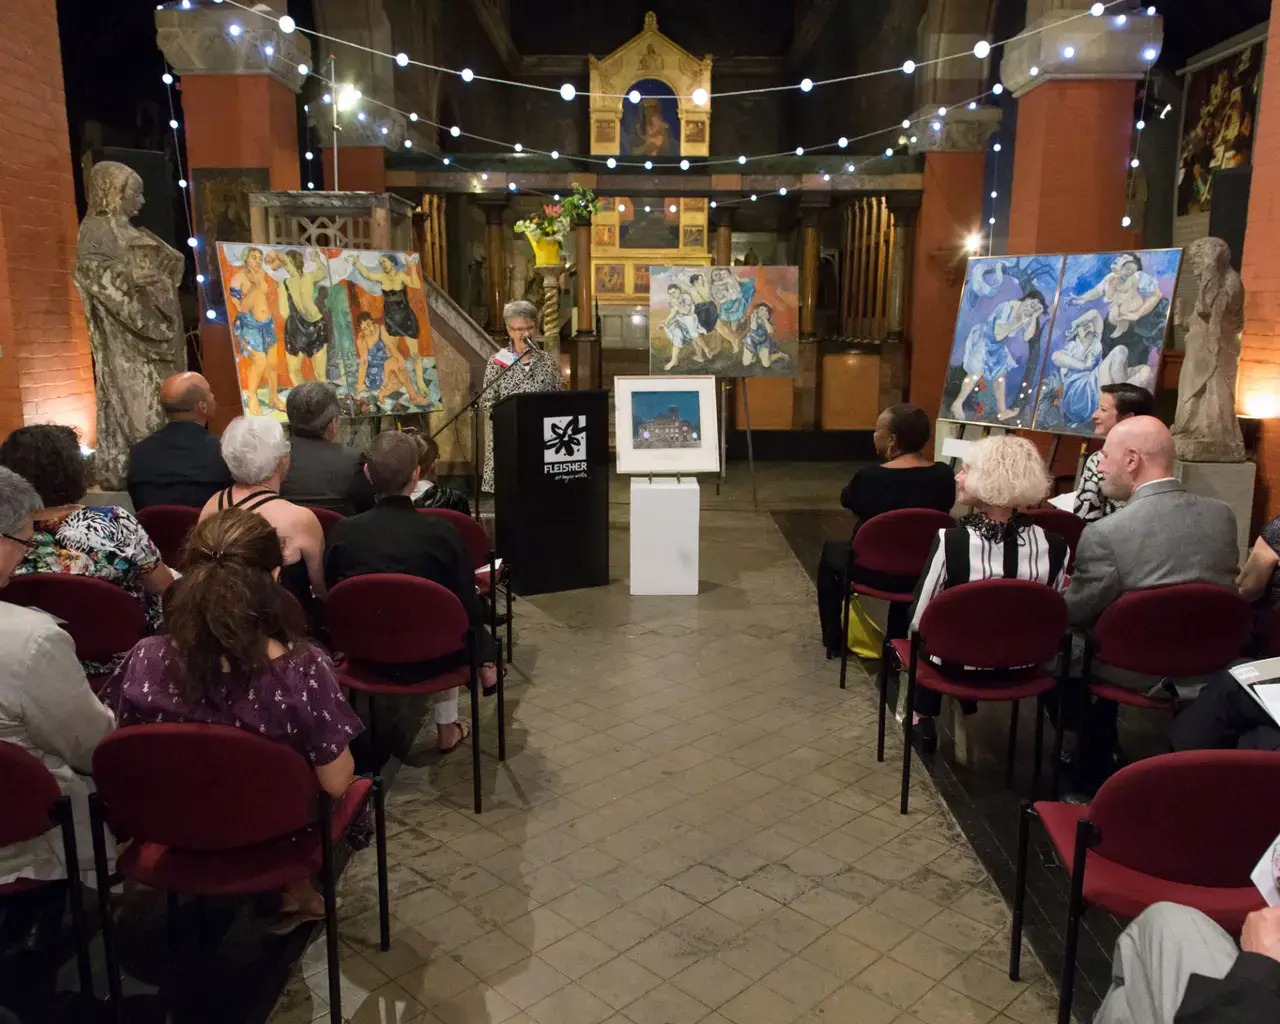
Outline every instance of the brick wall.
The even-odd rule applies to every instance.
[[[1263,417],[1257,450],[1258,476],[1255,525],[1280,513],[1280,408],[1280,247],[1275,243],[1280,224],[1280,78],[1280,47],[1268,47],[1254,150],[1252,182],[1242,263],[1242,276],[1245,293],[1245,317],[1237,406],[1244,415]],[[1280,16],[1280,7],[1273,4],[1273,16]]]
[[[0,203],[0,434],[26,422],[60,422],[76,426],[90,443],[94,433],[95,407],[91,359],[81,303],[73,285],[77,221],[55,0],[4,0],[4,24],[22,30],[0,32]]]

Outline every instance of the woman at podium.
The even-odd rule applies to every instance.
[[[487,411],[500,401],[519,393],[559,391],[563,388],[561,371],[554,357],[536,347],[531,340],[537,331],[537,308],[528,300],[515,300],[504,305],[503,315],[510,344],[495,355],[486,370],[481,407]],[[487,431],[482,486],[483,492],[492,493],[494,489],[493,448],[493,430],[491,421]]]

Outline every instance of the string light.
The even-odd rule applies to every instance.
[[[1076,52],[1074,46],[1067,45],[1062,48],[1061,53],[1062,57],[1067,60],[1070,60],[1074,58]]]
[[[813,89],[814,84],[811,78],[806,77],[800,82],[799,87],[802,91],[807,93]]]
[[[645,160],[644,166],[646,170],[651,170],[653,166],[652,160]]]
[[[471,82],[474,77],[474,72],[469,68],[465,68],[460,72],[460,76],[464,82]]]
[[[997,82],[993,84],[991,91],[994,95],[998,96],[1002,94],[1004,90],[1003,83]]]
[[[231,36],[238,38],[243,32],[243,28],[237,23],[232,23],[228,30]]]
[[[616,168],[617,162],[615,158],[609,157],[606,161],[606,166],[611,169]]]
[[[709,100],[709,93],[705,88],[699,87],[694,90],[691,97],[695,105],[700,106],[705,106]]]
[[[301,76],[306,77],[309,73],[310,69],[308,65],[304,63],[300,63],[297,69]]]
[[[908,75],[913,74],[916,68],[916,63],[912,60],[908,59],[903,64],[901,68],[902,72]]]
[[[984,40],[980,40],[974,47],[972,52],[975,57],[979,59],[985,59],[990,55],[991,49],[991,44]]]
[[[940,117],[945,117],[947,113],[947,108],[944,106],[939,107],[937,112]]]
[[[787,194],[787,190],[785,186],[783,186],[778,189],[778,195],[784,196]]]
[[[747,157],[744,155],[739,155],[737,159],[738,164],[745,165],[747,161]]]
[[[278,23],[280,30],[285,34],[290,34],[294,32],[296,28],[296,21],[287,14],[279,18]]]
[[[552,150],[550,155],[553,160],[558,159],[560,154],[557,150]]]
[[[182,142],[179,133],[180,125],[176,117],[176,108],[173,95],[174,76],[167,68],[161,76],[166,88],[166,93],[170,114],[169,124],[174,136],[174,149],[178,175],[177,182],[180,189],[187,190],[190,184],[185,176]],[[204,288],[205,276],[198,272],[198,266],[195,280],[205,307],[207,320],[217,320],[217,314],[214,304]],[[188,229],[188,247],[194,251],[198,248],[199,242],[195,232],[190,202],[183,201],[182,205]]]
[[[804,151],[803,147],[797,146],[794,152],[796,156],[804,156]]]
[[[396,64],[401,67],[406,67],[409,63],[409,58],[406,52],[398,52],[395,57]]]
[[[572,101],[576,95],[576,88],[570,83],[565,83],[560,87],[559,92],[562,98],[567,101]]]
[[[690,161],[687,159],[682,159],[679,164],[680,169],[683,171],[689,170],[690,166]]]
[[[631,89],[628,94],[628,98],[632,104],[638,104],[642,98],[640,92],[635,89]]]
[[[162,82],[166,85],[172,85],[174,81],[173,76],[169,72],[165,72],[162,76]]]
[[[523,148],[522,144],[518,142],[514,144],[513,148],[516,153],[522,152]]]
[[[842,136],[837,140],[837,144],[839,148],[846,148],[849,141],[847,137]]]
[[[1103,3],[1099,2],[1095,2],[1090,9],[1090,14],[1095,17],[1101,17],[1105,11],[1105,7]]]
[[[178,178],[178,184],[181,189],[186,189],[188,186],[188,181],[184,178]]]

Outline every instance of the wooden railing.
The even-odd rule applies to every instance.
[[[448,287],[448,257],[445,225],[446,207],[446,196],[424,195],[421,206],[413,212],[413,223],[415,247],[419,253],[424,274],[447,293]]]
[[[862,196],[853,199],[846,205],[840,300],[841,334],[848,339],[862,341],[885,341],[889,335],[892,317],[893,289],[892,274],[899,261],[895,261],[895,246],[901,244],[900,232],[896,229],[893,215],[884,196]]]

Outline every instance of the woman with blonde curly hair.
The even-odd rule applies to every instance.
[[[991,578],[1013,578],[1043,583],[1061,592],[1065,586],[1064,572],[1069,548],[1061,536],[1046,532],[1018,511],[1041,504],[1050,491],[1050,479],[1041,456],[1031,441],[1010,434],[990,437],[974,443],[957,478],[958,502],[972,509],[954,527],[939,531],[927,568],[920,581],[911,615],[911,630],[916,632],[928,601],[950,587]],[[915,731],[924,750],[933,751],[937,742],[934,718],[941,709],[941,694],[920,686],[915,692]]]

